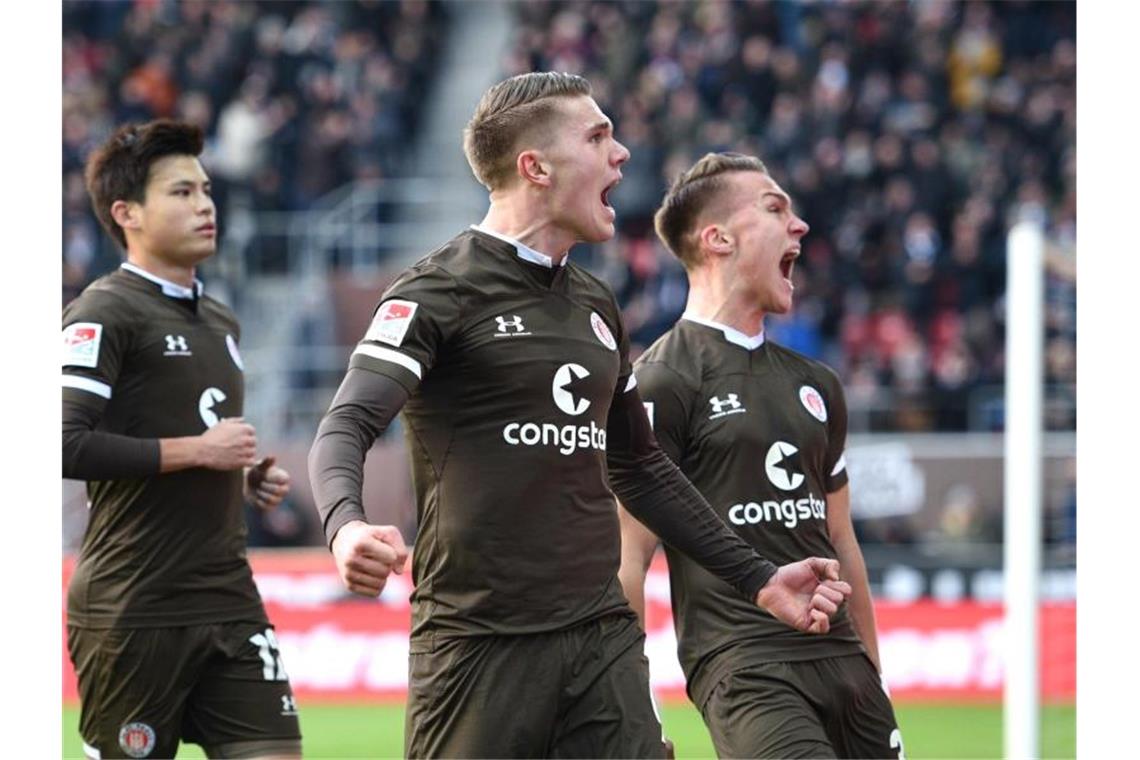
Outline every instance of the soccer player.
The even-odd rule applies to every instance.
[[[269,457],[255,462],[255,429],[242,419],[243,369],[239,350],[240,328],[232,311],[203,293],[194,269],[216,251],[216,221],[209,180],[197,157],[204,147],[201,129],[185,123],[159,121],[119,128],[87,161],[86,182],[96,216],[127,256],[121,268],[95,281],[63,311],[63,477],[88,481],[90,518],[68,594],[68,649],[78,677],[81,706],[80,730],[88,757],[173,757],[181,740],[201,744],[209,757],[300,757],[301,743],[296,707],[271,627],[246,560],[242,495],[266,511],[275,508],[289,490],[290,476]]]
[[[348,373],[319,428],[308,462],[317,504],[341,577],[351,591],[375,595],[407,557],[401,536],[393,527],[368,525],[361,505],[362,463],[373,440],[402,409],[418,507],[405,750],[409,756],[531,756],[654,757],[663,754],[661,730],[651,704],[642,633],[617,581],[621,538],[612,489],[661,536],[723,579],[748,604],[760,604],[798,630],[823,632],[848,591],[834,560],[815,558],[776,569],[727,529],[654,443],[628,360],[628,342],[612,292],[606,285],[567,260],[573,243],[612,238],[615,214],[607,199],[628,156],[581,76],[533,72],[503,81],[486,91],[465,131],[464,149],[475,175],[490,191],[490,209],[481,223],[467,229],[403,273],[381,297],[371,326],[350,359]]]
[[[753,605],[743,604],[733,589],[665,542],[679,652],[690,696],[701,711],[720,757],[902,757],[902,743],[890,701],[882,686],[874,617],[863,558],[852,528],[844,454],[847,424],[844,394],[836,374],[822,364],[764,339],[764,314],[789,312],[793,298],[792,271],[808,226],[795,212],[791,201],[755,156],[709,153],[676,180],[655,216],[656,233],[687,269],[690,288],[686,313],[636,362],[635,375],[661,447],[708,500],[722,520],[764,556],[783,563],[811,556],[836,557],[853,592],[824,635],[808,636]],[[644,621],[644,582],[658,537],[622,509],[622,584],[634,608]]]

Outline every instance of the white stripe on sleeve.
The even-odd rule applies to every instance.
[[[86,391],[107,399],[112,399],[112,387],[104,383],[87,377],[63,374],[62,377],[62,386]]]
[[[400,365],[413,373],[417,378],[422,379],[422,369],[419,362],[399,352],[370,344],[359,344],[353,353],[367,356]]]
[[[83,745],[83,749],[85,754],[89,760],[101,760],[101,755],[100,750],[89,745],[84,740]]]
[[[831,476],[833,477],[845,469],[846,465],[845,456],[845,451],[840,457],[832,471]]]

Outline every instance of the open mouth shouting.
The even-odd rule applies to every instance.
[[[601,190],[600,199],[602,205],[612,216],[616,216],[616,213],[609,201],[609,194],[621,181],[622,178],[620,174],[615,180]]]
[[[802,252],[798,246],[787,251],[780,259],[779,266],[781,274],[789,288],[794,290],[794,286],[792,282],[792,274],[796,260]]]

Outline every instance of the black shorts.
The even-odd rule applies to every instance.
[[[301,737],[295,702],[280,657],[271,625],[244,622],[163,628],[89,629],[68,626],[68,650],[77,674],[81,706],[80,731],[88,756],[107,758],[174,757],[181,740],[201,745],[210,757],[244,757],[271,754],[300,755]]]
[[[648,662],[643,654],[644,636],[634,616],[615,614],[562,631],[535,634],[483,636],[437,641],[432,652],[411,654],[404,751],[407,757],[556,757],[663,757],[662,730],[650,698]]]
[[[904,758],[902,740],[889,697],[874,666],[864,653],[816,660],[765,663],[733,671],[718,684],[701,709],[719,757],[782,758]]]

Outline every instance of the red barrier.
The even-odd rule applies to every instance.
[[[282,657],[297,697],[311,701],[403,700],[406,691],[410,576],[393,576],[379,601],[345,595],[337,578],[330,555],[322,550],[301,550],[293,552],[250,552],[255,578],[280,642]],[[889,688],[897,702],[950,699],[985,701],[1000,700],[1003,674],[1002,605],[965,602],[946,604],[923,601],[909,604],[876,603],[881,655]],[[657,556],[646,586],[648,628],[647,646],[653,686],[665,699],[684,698],[684,681],[677,661],[669,602],[669,583],[663,557]],[[1041,608],[1041,683],[1044,700],[1071,701],[1075,698],[1076,635],[1075,603],[1044,603]],[[74,674],[64,646],[64,700],[77,699]],[[73,560],[64,559],[64,588],[71,576]]]

